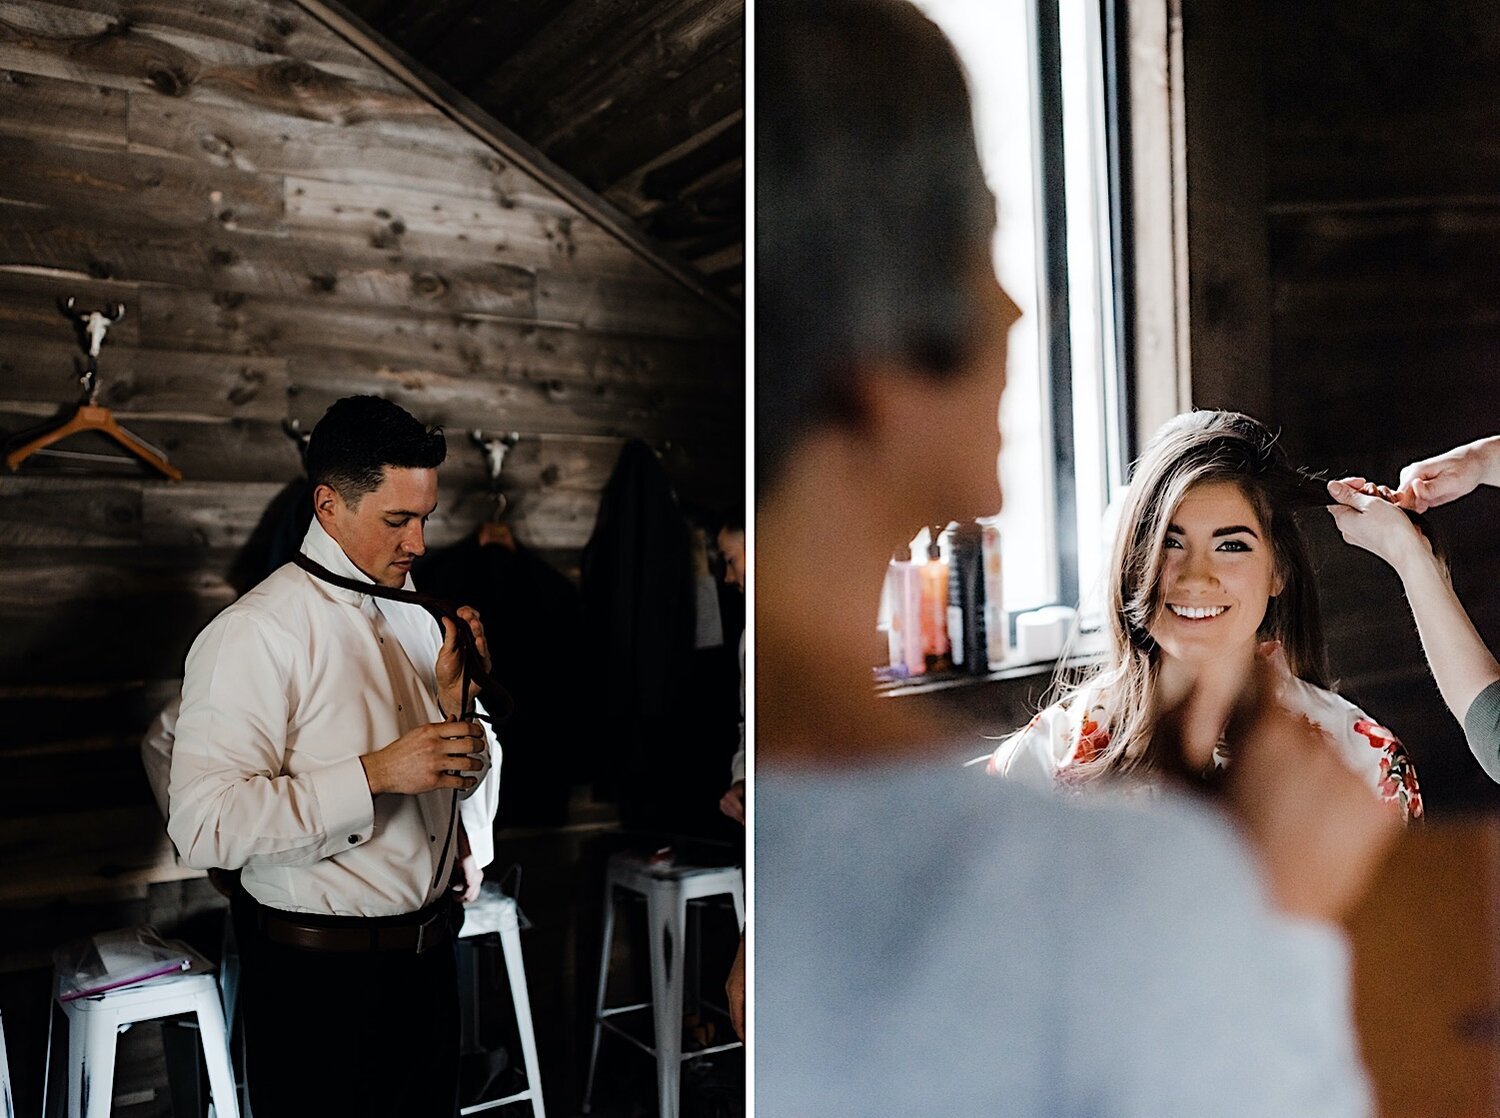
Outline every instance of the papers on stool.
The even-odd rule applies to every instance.
[[[153,927],[143,925],[100,933],[65,945],[54,952],[54,963],[59,982],[58,1000],[64,1002],[102,994],[108,991],[180,974],[211,972],[214,968],[210,961],[180,940],[164,940]]]

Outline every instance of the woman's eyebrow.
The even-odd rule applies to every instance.
[[[1253,528],[1243,525],[1234,525],[1219,528],[1213,531],[1212,538],[1217,538],[1242,533],[1246,533],[1257,539],[1261,538]],[[1186,535],[1185,531],[1178,525],[1169,523],[1167,530],[1168,534]]]

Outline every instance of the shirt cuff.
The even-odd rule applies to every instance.
[[[350,845],[356,845],[369,839],[373,824],[373,799],[361,759],[355,756],[310,774],[309,779],[317,799],[324,831],[331,841],[338,841],[346,836]]]
[[[1500,783],[1500,679],[1483,689],[1470,705],[1463,722],[1466,738],[1472,753],[1492,779]]]

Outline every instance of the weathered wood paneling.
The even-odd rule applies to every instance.
[[[147,94],[130,95],[151,102],[150,111],[138,111],[130,116],[127,143],[135,150],[171,153],[219,167],[340,182],[355,181],[369,187],[389,185],[454,197],[493,198],[499,193],[514,199],[541,198],[551,201],[551,192],[510,167],[507,160],[462,130],[435,128],[430,117],[417,121],[373,118],[346,125],[293,117],[278,118],[274,129],[267,129],[264,118],[244,114],[235,108],[192,101],[162,101]]]
[[[479,3],[468,0],[391,0],[352,6],[380,38],[379,49],[390,48],[462,95],[626,214],[655,241],[669,245],[738,305],[743,303],[744,177],[735,170],[744,146],[712,144],[713,137],[744,114],[744,0],[507,0]],[[694,148],[713,164],[709,182],[665,196],[640,193],[620,181],[641,168]],[[740,253],[709,256],[691,249],[702,236],[722,238],[721,249],[736,244]],[[669,210],[669,220],[645,216],[659,207]]]
[[[38,456],[0,478],[0,819],[0,904],[74,891],[129,888],[191,874],[175,864],[139,768],[138,739],[152,716],[179,687],[185,652],[200,628],[240,592],[268,510],[301,468],[285,419],[311,427],[333,399],[356,392],[383,394],[449,431],[449,449],[428,546],[455,543],[495,510],[472,429],[520,434],[500,484],[517,538],[573,576],[623,439],[644,436],[660,448],[685,500],[723,508],[741,493],[743,455],[743,330],[504,152],[488,144],[288,0],[56,0],[37,4],[0,0],[0,416],[0,437],[36,425],[77,400],[80,351],[55,301],[75,295],[82,306],[127,305],[100,354],[99,401],[186,474],[181,484],[154,477],[133,464]],[[422,14],[423,35],[452,35],[469,5]],[[674,36],[735,35],[682,9]],[[57,449],[112,452],[97,436],[78,435]],[[653,158],[610,155],[628,172]],[[651,47],[638,35],[628,57]]]
[[[0,817],[0,862],[7,870],[0,878],[0,904],[117,890],[135,886],[201,876],[201,872],[180,865],[177,861],[155,803],[69,813]]]
[[[1271,336],[1268,313],[1270,293],[1266,255],[1266,120],[1256,95],[1262,59],[1264,7],[1255,0],[1204,0],[1183,7],[1184,88],[1188,197],[1189,315],[1193,405],[1237,409],[1262,416],[1270,408],[1269,371]]]
[[[1272,345],[1269,405],[1291,455],[1310,466],[1393,482],[1403,464],[1500,429],[1495,369],[1500,366],[1500,287],[1492,278],[1500,234],[1500,146],[1494,126],[1500,41],[1500,9],[1476,0],[1424,9],[1389,0],[1308,5],[1272,0],[1266,5],[1264,100],[1267,110],[1267,219]],[[1324,531],[1315,535],[1331,657],[1345,688],[1407,739],[1435,815],[1500,804],[1500,793],[1476,765],[1428,676],[1398,581],[1384,565]],[[1500,647],[1500,554],[1489,528],[1497,514],[1495,495],[1482,493],[1433,516],[1453,552],[1455,583],[1492,647]],[[1216,143],[1226,151],[1240,142],[1227,134]]]
[[[0,134],[9,143],[22,138],[94,149],[123,150],[127,143],[127,94],[115,88],[54,79],[18,71],[0,71],[0,94],[7,103],[8,111],[0,116]]]

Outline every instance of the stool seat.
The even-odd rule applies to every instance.
[[[478,1102],[461,1108],[460,1114],[464,1116],[523,1101],[529,1103],[535,1118],[545,1118],[535,1036],[529,1004],[529,993],[521,954],[519,912],[515,900],[504,893],[498,884],[486,881],[481,887],[480,897],[464,907],[464,920],[458,934],[461,940],[492,933],[499,935],[518,1028],[526,1077],[526,1089],[500,1098]],[[477,1006],[477,980],[470,965],[466,993],[471,1011]]]
[[[635,852],[618,852],[609,858],[606,869],[603,936],[591,1055],[582,1107],[584,1114],[589,1113],[602,1030],[609,1029],[656,1058],[660,1118],[678,1118],[680,1103],[680,1077],[682,1060],[742,1047],[738,1040],[684,1053],[682,1035],[688,902],[721,895],[730,896],[739,928],[744,926],[744,888],[742,871],[737,867],[683,865]],[[638,894],[646,900],[652,995],[650,1003],[605,1007],[615,917],[614,910],[617,890]],[[650,1008],[654,1025],[654,1045],[645,1045],[609,1020],[613,1016]]]
[[[68,1055],[64,1087],[68,1118],[108,1118],[111,1108],[117,1035],[124,1028],[136,1023],[190,1013],[196,1016],[217,1118],[238,1118],[239,1112],[219,987],[212,973],[194,973],[168,976],[90,996],[57,1002],[68,1025]],[[54,976],[54,999],[61,993],[61,978]],[[51,1028],[49,1024],[48,1065],[50,1079]],[[44,1083],[44,1112],[50,1083]]]

